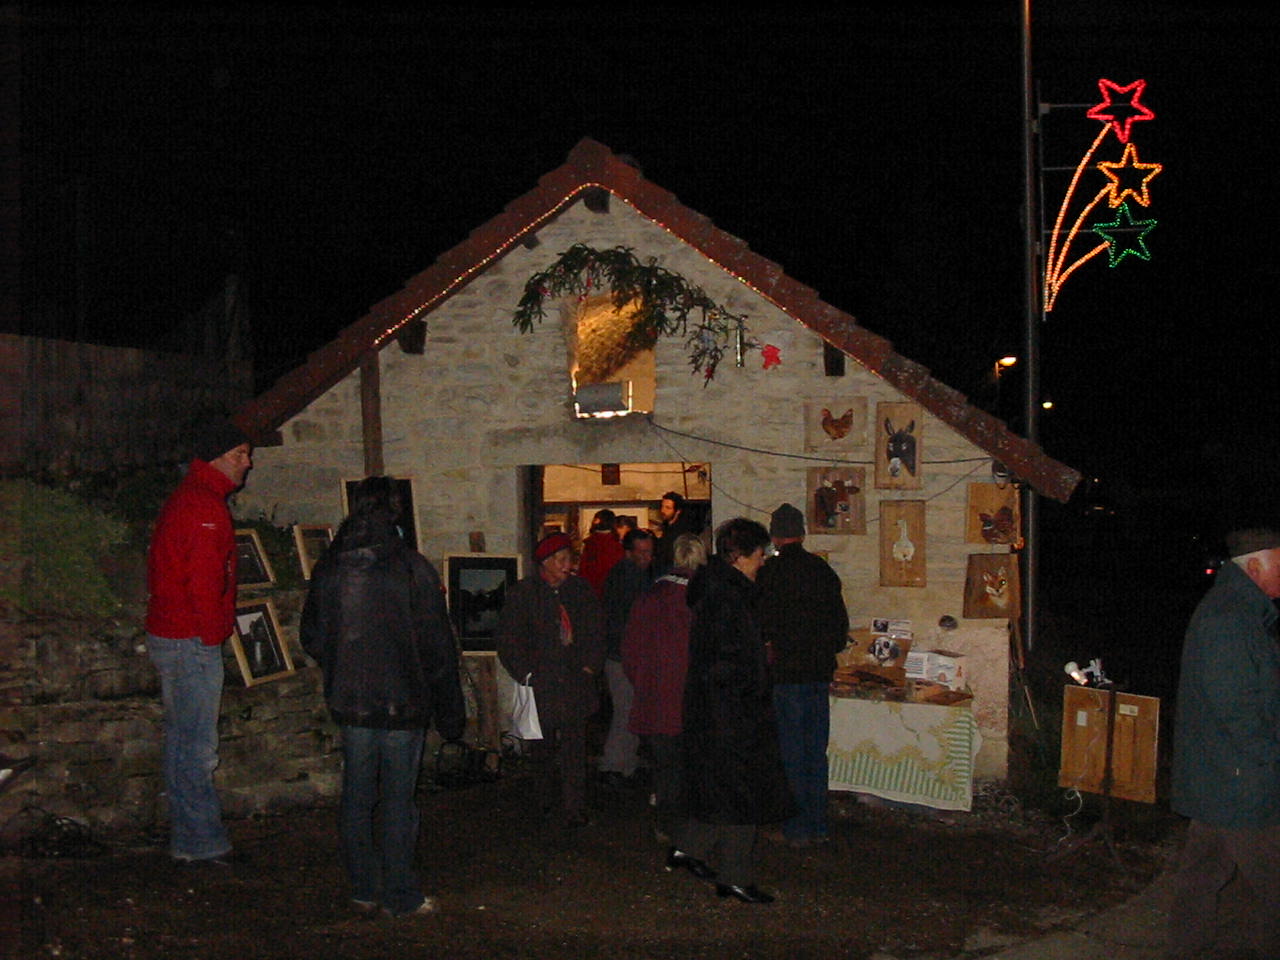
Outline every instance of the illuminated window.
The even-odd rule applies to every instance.
[[[570,370],[574,387],[576,413],[580,417],[603,417],[624,415],[633,412],[652,412],[656,387],[656,366],[652,338],[635,337],[634,307],[628,305],[616,309],[608,296],[587,298],[575,305],[570,340]]]

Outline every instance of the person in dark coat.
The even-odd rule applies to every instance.
[[[414,799],[426,729],[433,721],[444,739],[459,739],[465,727],[465,709],[458,673],[458,656],[439,575],[429,562],[404,542],[394,522],[398,512],[392,481],[385,477],[368,477],[352,493],[352,512],[313,571],[299,632],[302,646],[323,667],[325,700],[342,733],[344,763],[339,827],[355,912],[374,915],[381,908],[395,917],[436,911],[436,899],[424,896],[414,864],[420,815]]]
[[[683,727],[690,820],[668,855],[667,868],[683,867],[702,879],[717,879],[716,894],[750,903],[772,903],[773,897],[755,886],[753,852],[758,825],[786,820],[795,810],[781,760],[772,702],[772,682],[760,625],[756,580],[770,537],[763,525],[739,517],[721,526],[716,535],[716,553],[689,583],[688,600],[694,611],[684,703]],[[717,857],[718,874],[708,864]]]
[[[1168,957],[1197,958],[1211,954],[1217,927],[1217,899],[1222,888],[1238,873],[1250,887],[1256,899],[1254,940],[1260,957],[1280,958],[1280,644],[1275,600],[1280,596],[1280,528],[1251,528],[1234,531],[1226,538],[1231,561],[1223,564],[1211,589],[1199,603],[1188,626],[1182,655],[1174,733],[1171,807],[1190,820],[1175,882],[1168,932]]]
[[[634,784],[638,761],[639,738],[628,729],[634,691],[623,669],[621,648],[628,619],[634,604],[652,584],[656,575],[653,563],[654,538],[648,530],[632,530],[623,538],[624,557],[610,572],[605,582],[603,603],[606,650],[605,674],[611,701],[611,721],[603,748],[599,769],[603,786],[614,791],[621,791]]]
[[[655,569],[660,573],[664,573],[671,569],[674,561],[673,553],[675,540],[682,534],[689,533],[697,535],[701,532],[687,512],[684,496],[674,491],[667,491],[661,498],[659,509],[660,523],[655,531],[656,539],[654,550],[654,559]]]
[[[770,534],[778,554],[766,562],[759,576],[763,633],[771,654],[774,702],[784,765],[798,808],[797,815],[783,824],[783,835],[790,845],[800,847],[828,841],[828,774],[827,751],[830,721],[829,688],[836,666],[836,654],[847,645],[849,622],[840,579],[824,560],[803,549],[804,519],[799,509],[785,502],[771,515]]]
[[[561,813],[567,825],[576,826],[587,823],[585,804],[586,762],[586,720],[598,709],[597,680],[605,661],[601,606],[587,581],[572,574],[572,541],[560,532],[540,540],[533,553],[538,569],[508,590],[496,633],[496,651],[507,673],[521,682],[529,675],[545,742],[554,752],[559,776]]]

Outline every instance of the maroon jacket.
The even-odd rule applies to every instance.
[[[236,572],[234,532],[226,498],[236,487],[228,477],[201,459],[192,460],[186,475],[160,512],[148,553],[148,580],[150,597],[145,629],[155,636],[173,639],[200,638],[205,645],[218,646],[231,635],[234,625],[236,597]]]
[[[640,735],[676,735],[682,730],[682,707],[689,649],[689,634],[693,614],[686,601],[688,570],[677,570],[658,579],[632,606],[622,643],[622,667],[635,690],[628,726],[631,732]]]
[[[620,539],[611,531],[597,531],[590,534],[585,542],[579,566],[579,575],[592,586],[598,598],[603,598],[604,583],[610,571],[624,557],[624,550]]]

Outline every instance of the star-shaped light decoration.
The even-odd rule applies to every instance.
[[[1126,196],[1132,196],[1137,203],[1144,207],[1150,206],[1148,183],[1164,169],[1162,164],[1140,162],[1136,146],[1132,143],[1127,143],[1120,162],[1108,161],[1099,162],[1096,167],[1110,178],[1108,204],[1112,207],[1117,207],[1125,200]]]
[[[1121,143],[1129,143],[1132,122],[1154,119],[1155,113],[1139,101],[1145,89],[1146,81],[1142,78],[1125,86],[1121,86],[1107,79],[1099,79],[1098,85],[1104,101],[1096,105],[1087,112],[1087,116],[1111,125]],[[1129,95],[1129,103],[1115,103],[1112,98],[1113,94],[1117,96]]]
[[[1157,220],[1133,220],[1127,202],[1119,206],[1116,220],[1108,223],[1094,223],[1091,229],[1108,243],[1109,267],[1116,267],[1126,256],[1131,254],[1143,260],[1150,261],[1150,253],[1145,244],[1145,237],[1157,224]],[[1113,234],[1126,233],[1130,231],[1137,231],[1135,236],[1113,236]]]
[[[781,365],[780,348],[771,344],[767,344],[762,347],[763,369],[767,370],[774,366]]]

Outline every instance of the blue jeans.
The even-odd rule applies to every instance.
[[[409,913],[425,900],[414,864],[420,817],[414,797],[425,736],[422,728],[397,730],[342,726],[344,766],[340,809],[340,836],[353,899],[381,904],[393,914]]]
[[[217,726],[224,674],[222,647],[204,645],[199,638],[171,639],[147,635],[147,649],[160,677],[164,714],[164,741],[163,768],[171,825],[170,855],[182,859],[206,859],[222,856],[232,849],[222,820],[219,798],[213,783],[213,774],[218,765],[218,739]]]
[[[783,833],[788,840],[803,841],[825,839],[828,835],[827,806],[828,776],[827,752],[830,718],[829,686],[825,683],[777,684],[772,688],[782,760],[787,779],[798,808],[798,814],[783,824]]]

